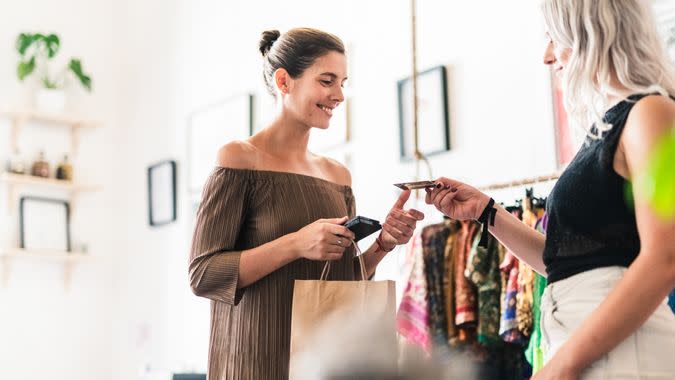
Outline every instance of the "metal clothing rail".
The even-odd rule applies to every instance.
[[[527,185],[535,184],[557,180],[560,176],[561,172],[556,172],[551,174],[542,176],[531,177],[512,181],[505,182],[495,183],[477,188],[482,191],[486,191],[503,189],[517,187]]]

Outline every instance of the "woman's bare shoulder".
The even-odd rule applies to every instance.
[[[216,162],[218,166],[239,169],[254,169],[256,158],[258,153],[256,148],[249,141],[233,141],[224,145],[218,150]]]

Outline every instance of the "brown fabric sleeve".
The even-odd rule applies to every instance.
[[[245,219],[248,184],[248,177],[246,173],[224,168],[216,168],[206,182],[202,195],[202,200],[197,215],[197,220],[193,236],[189,262],[189,279],[193,294],[232,305],[238,304],[243,294],[243,289],[237,290],[239,270],[239,263],[241,252],[235,249],[240,231]]]

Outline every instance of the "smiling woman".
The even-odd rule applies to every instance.
[[[189,268],[190,283],[194,293],[211,300],[211,334],[208,370],[210,379],[285,379],[289,374],[291,308],[295,280],[319,280],[325,262],[331,261],[330,280],[364,280],[350,244],[355,235],[343,224],[356,214],[349,170],[333,160],[313,154],[307,148],[312,129],[328,129],[335,111],[344,101],[343,86],[347,78],[345,50],[339,38],[316,29],[294,29],[282,35],[277,31],[264,31],[259,47],[263,57],[264,82],[277,103],[275,118],[262,130],[246,140],[227,143],[218,152],[218,166],[212,173],[205,186],[194,232]],[[387,216],[379,238],[362,255],[367,276],[372,275],[379,262],[396,246],[409,242],[417,222],[424,217],[419,211],[402,209],[411,192],[405,191]]]

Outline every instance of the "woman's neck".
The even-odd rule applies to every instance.
[[[311,127],[297,121],[298,120],[282,113],[267,127],[259,134],[266,151],[274,156],[295,161],[299,160],[304,161],[308,159],[309,153],[307,149],[308,145]]]

